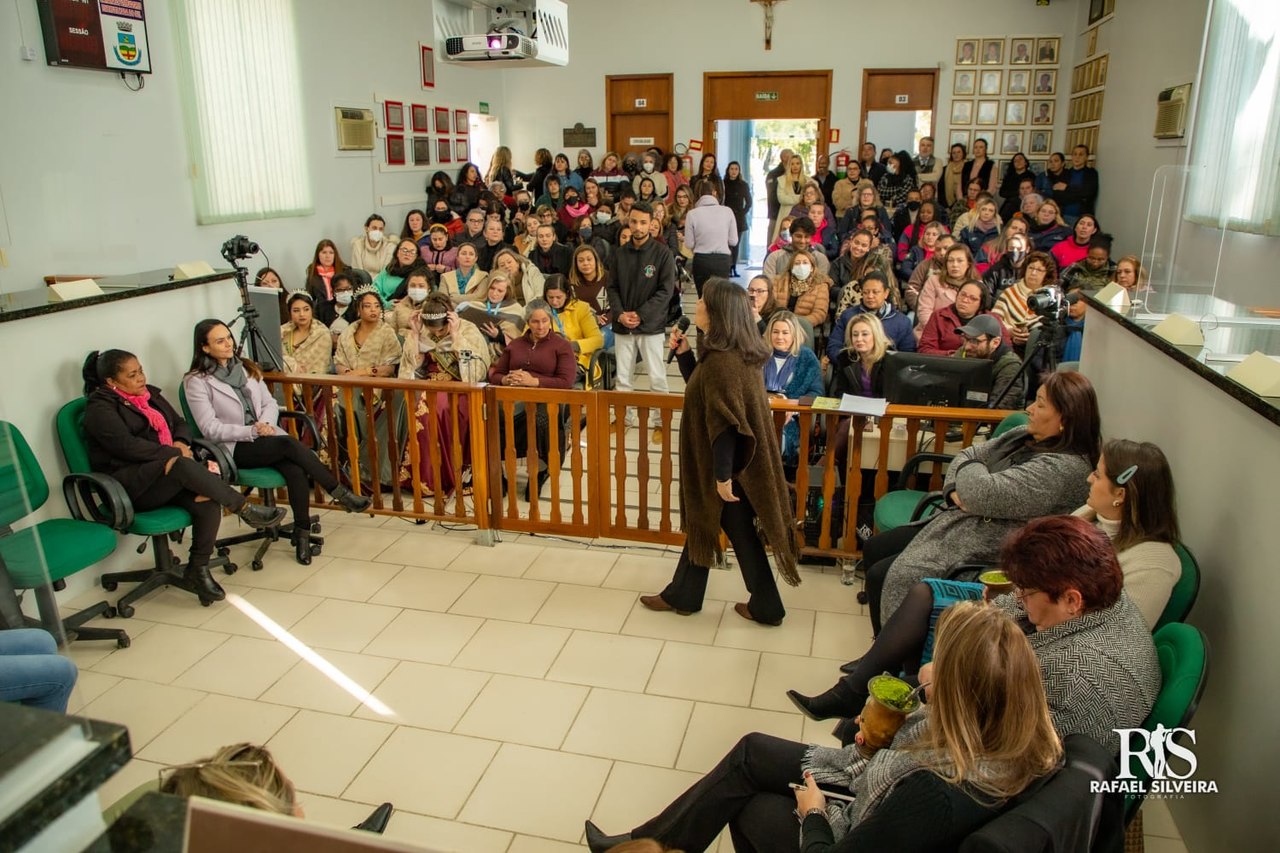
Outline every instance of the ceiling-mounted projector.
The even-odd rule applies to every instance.
[[[537,59],[539,51],[537,42],[521,34],[510,32],[498,32],[479,35],[469,35],[446,38],[446,55],[450,60],[459,61],[513,60]]]

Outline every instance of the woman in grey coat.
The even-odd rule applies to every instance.
[[[928,577],[946,577],[952,567],[963,564],[996,562],[1002,538],[1035,517],[1070,513],[1084,502],[1088,494],[1087,476],[1096,464],[1100,450],[1100,419],[1095,392],[1087,378],[1075,371],[1048,374],[1028,408],[1028,426],[1014,429],[994,440],[964,449],[949,466],[943,489],[945,508],[927,520],[876,535],[865,544],[866,587],[873,629],[877,634],[913,585]]]

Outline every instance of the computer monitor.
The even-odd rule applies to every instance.
[[[885,395],[891,404],[934,406],[961,408],[987,408],[990,393],[992,389],[993,363],[987,359],[925,355],[917,353],[891,352],[885,355],[884,376]]]

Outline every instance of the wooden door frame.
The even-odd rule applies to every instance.
[[[862,81],[862,96],[861,111],[858,128],[859,134],[854,151],[855,158],[860,149],[867,131],[867,118],[868,114],[867,101],[870,77],[877,74],[928,74],[932,76],[932,90],[930,106],[931,120],[929,135],[935,138],[935,152],[936,150],[936,132],[938,113],[938,94],[939,68],[890,68],[864,69]]]
[[[807,76],[825,80],[825,94],[823,114],[819,116],[794,116],[798,119],[818,118],[817,143],[816,150],[825,152],[830,145],[829,138],[832,92],[832,83],[833,71],[829,69],[819,70],[793,70],[713,72],[704,72],[703,109],[703,151],[715,153],[715,122],[719,120],[734,120],[727,117],[716,115],[712,109],[711,98],[712,79],[745,78],[762,78]]]
[[[671,129],[671,146],[675,144],[675,122],[674,77],[673,73],[640,73],[640,74],[606,75],[606,151],[620,151],[613,138],[613,117],[619,115],[654,115],[654,111],[639,109],[612,111],[610,107],[610,94],[611,86],[614,81],[639,80],[654,80],[665,79],[669,106],[667,112]],[[655,140],[656,146],[660,140]]]

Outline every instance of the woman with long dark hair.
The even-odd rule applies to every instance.
[[[979,182],[983,191],[994,194],[997,188],[994,162],[987,157],[988,143],[985,138],[980,137],[974,141],[971,160],[966,161],[961,172],[962,186],[967,186],[969,182],[975,180]]]
[[[883,204],[891,215],[906,202],[908,192],[919,189],[913,158],[904,150],[900,150],[890,157],[885,174],[881,176],[877,188]]]
[[[479,205],[480,197],[485,187],[478,168],[474,163],[466,162],[459,169],[456,182],[448,200],[450,209],[462,217],[466,217],[468,213]]]
[[[750,595],[749,602],[734,604],[734,611],[743,618],[769,625],[781,625],[785,610],[756,527],[757,521],[772,550],[779,573],[789,585],[798,585],[797,554],[778,441],[760,372],[771,351],[758,331],[749,297],[742,288],[724,278],[709,278],[697,303],[694,322],[701,333],[696,361],[686,336],[673,329],[672,342],[687,382],[680,436],[682,526],[687,539],[671,583],[659,594],[641,596],[640,601],[648,609],[687,615],[702,608],[711,563],[718,548],[720,530],[724,530],[733,546]]]
[[[737,244],[731,248],[731,277],[738,277],[737,264],[740,259],[744,264],[750,261],[750,249],[748,236],[750,224],[749,215],[753,202],[751,185],[745,180],[739,161],[731,161],[726,168],[723,185],[722,201],[734,214],[739,237]]]
[[[306,288],[317,304],[333,305],[332,279],[335,274],[345,271],[348,267],[343,261],[334,242],[326,238],[319,241],[313,253],[313,259],[305,271]]]
[[[275,467],[285,479],[294,521],[293,539],[298,563],[310,564],[310,494],[313,481],[329,492],[344,510],[357,513],[368,508],[370,499],[351,493],[308,447],[279,427],[279,406],[262,378],[261,370],[253,361],[236,357],[234,336],[221,320],[207,319],[195,325],[192,363],[183,381],[187,402],[196,425],[205,438],[223,445],[238,467]]]

